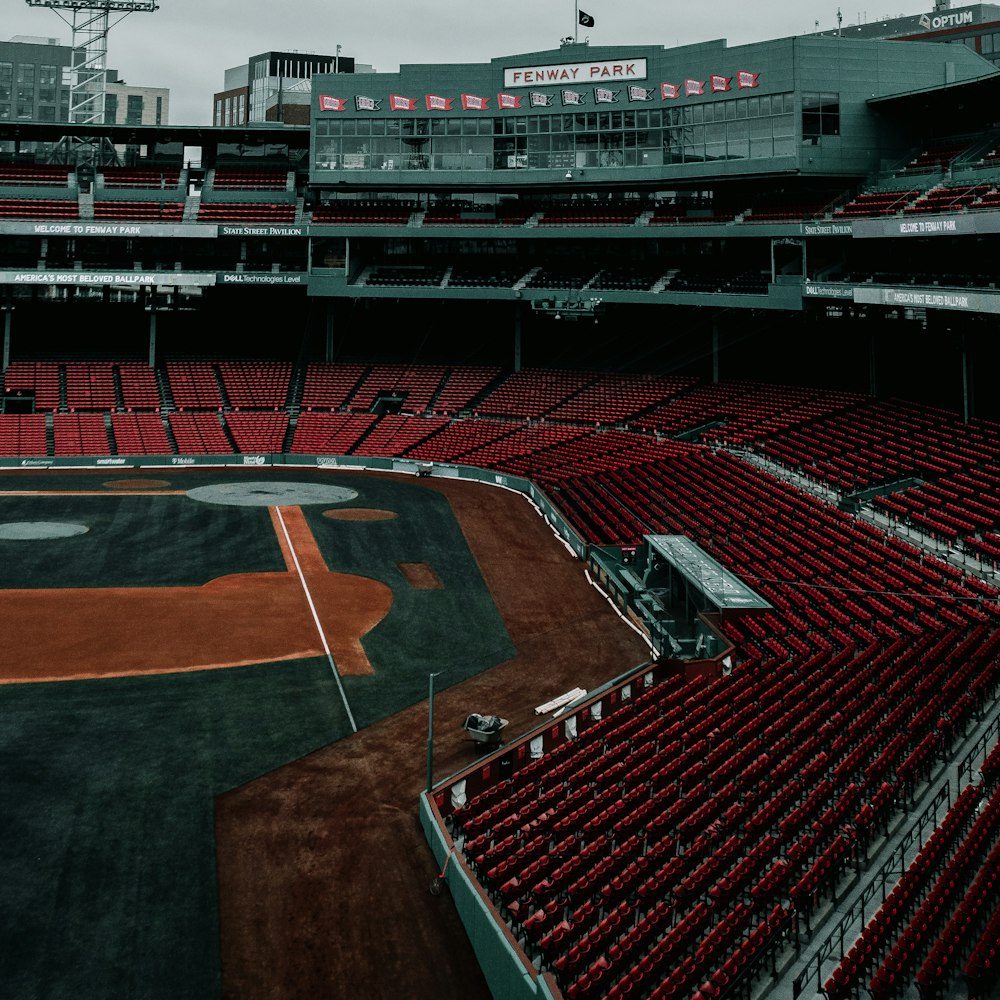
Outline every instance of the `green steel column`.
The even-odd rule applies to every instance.
[[[325,349],[324,360],[328,362],[332,362],[334,358],[335,313],[334,308],[335,303],[333,299],[329,299],[326,304],[326,308]]]
[[[3,350],[2,369],[4,372],[8,368],[10,360],[10,347],[13,305],[8,301],[4,306],[4,329]]]
[[[149,364],[150,368],[155,368],[156,364],[156,340],[157,312],[155,306],[155,302],[151,298],[151,303],[149,311]]]
[[[514,308],[514,354],[513,369],[515,373],[521,371],[522,343],[522,323],[523,307],[521,303],[517,301]]]

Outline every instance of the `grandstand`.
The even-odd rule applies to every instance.
[[[91,184],[70,164],[48,164],[48,146],[74,126],[0,121],[0,314],[4,317],[0,469],[297,464],[472,479],[526,493],[650,650],[647,663],[625,662],[601,684],[428,788],[419,805],[426,837],[493,994],[520,998],[913,997],[982,996],[995,987],[1000,843],[1000,401],[993,387],[1000,308],[1000,131],[994,119],[1000,71],[968,47],[812,36],[745,45],[599,47],[579,44],[459,66],[404,66],[399,73],[315,76],[311,128],[265,126],[236,138],[228,128],[141,128],[145,158],[101,166]],[[115,143],[117,126],[87,126]]]

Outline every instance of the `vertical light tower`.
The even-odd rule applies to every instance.
[[[109,30],[132,12],[154,12],[159,8],[155,0],[25,0],[29,6],[51,8],[72,30],[72,64],[70,70],[70,94],[69,121],[78,124],[104,124],[108,37]],[[111,23],[112,14],[120,15]]]

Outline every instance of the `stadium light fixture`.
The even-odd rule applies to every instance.
[[[154,0],[25,0],[29,6],[57,9],[87,10],[128,13],[135,12],[154,12],[160,8]]]

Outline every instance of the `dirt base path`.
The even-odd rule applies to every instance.
[[[280,508],[288,536],[286,540],[275,512],[271,518],[289,569],[283,573],[247,573],[222,576],[199,587],[139,587],[0,590],[0,626],[6,647],[18,653],[0,660],[0,684],[178,672],[298,659],[325,654],[313,612],[323,628],[333,657],[341,675],[365,675],[373,672],[360,639],[388,614],[393,599],[389,586],[365,577],[329,571],[299,506]],[[294,549],[300,567],[295,568],[288,541]],[[304,582],[314,605],[310,609]]]
[[[488,999],[490,995],[449,894],[434,897],[427,891],[437,872],[417,819],[418,798],[424,784],[427,706],[425,702],[217,799],[216,811],[223,995],[234,1000],[397,998]],[[586,581],[584,572],[522,496],[474,484],[426,479],[423,484],[447,495],[519,654],[514,659],[435,695],[435,775],[446,776],[476,759],[476,752],[460,725],[470,711],[497,712],[510,720],[510,739],[538,724],[532,708],[578,685],[589,689],[646,659],[645,646]]]

